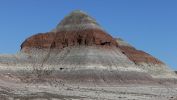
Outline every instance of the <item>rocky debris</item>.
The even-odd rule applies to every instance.
[[[177,91],[177,90],[176,86],[162,85],[157,85],[137,84],[125,84],[110,86],[109,85],[103,86],[94,85],[94,86],[83,85],[77,84],[77,86],[72,85],[72,82],[67,84],[62,85],[57,83],[50,85],[51,84],[39,83],[35,84],[21,83],[9,82],[0,80],[0,96],[1,100],[111,100],[120,100],[118,99],[125,100],[172,100],[176,100],[177,96],[176,97]]]

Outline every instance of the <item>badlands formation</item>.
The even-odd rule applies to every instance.
[[[84,12],[77,10],[72,12],[59,23],[56,28],[49,32],[45,33],[39,33],[28,38],[21,44],[21,49],[17,54],[11,55],[0,55],[0,97],[3,100],[144,100],[177,100],[177,76],[166,64],[143,51],[138,50],[120,38],[114,38],[109,34],[91,17]]]

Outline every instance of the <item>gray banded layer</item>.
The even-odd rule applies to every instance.
[[[115,38],[119,45],[119,46],[123,46],[132,47],[134,46],[132,46],[128,43],[122,39],[120,38]]]
[[[86,14],[86,13],[79,10],[75,10],[77,11],[74,11],[67,16],[57,25],[56,29],[52,30],[55,31],[75,31],[79,30],[94,29],[98,29],[103,31],[103,28],[97,23],[95,19]]]

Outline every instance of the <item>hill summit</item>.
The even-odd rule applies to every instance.
[[[46,49],[44,48],[60,49],[71,46],[85,45],[88,46],[94,45],[98,45],[105,46],[103,45],[112,46],[118,46],[118,44],[115,39],[114,39],[102,29],[96,21],[85,13],[81,11],[77,10],[72,12],[62,20],[52,32],[50,32],[43,34],[38,34],[33,36],[29,38],[22,44],[21,49],[25,51],[26,53],[31,48],[39,48]]]

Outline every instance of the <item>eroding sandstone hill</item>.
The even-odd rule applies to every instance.
[[[177,82],[177,77],[174,71],[171,71],[166,64],[147,53],[139,50],[129,44],[120,38],[116,39],[109,35],[94,19],[83,12],[78,10],[72,12],[59,23],[56,28],[49,32],[36,34],[26,39],[21,45],[21,49],[17,54],[11,55],[0,55],[0,100],[72,100],[120,100],[176,100],[177,90],[176,86]]]
[[[116,39],[107,33],[93,18],[89,16],[85,13],[81,11],[74,11],[67,16],[59,23],[55,29],[50,32],[45,33],[41,33],[32,36],[26,39],[22,44],[20,53],[12,56],[0,56],[0,66],[3,66],[2,69],[9,70],[16,68],[15,70],[24,70],[28,72],[32,71],[38,74],[36,75],[42,77],[42,76],[56,78],[65,82],[70,81],[77,83],[84,82],[90,84],[92,83],[97,84],[117,84],[122,82],[133,83],[152,83],[157,81],[154,79],[158,79],[165,78],[170,79],[177,78],[175,73],[169,69],[167,65],[149,54],[142,51],[138,50],[132,46],[121,39],[120,38]],[[31,73],[28,77],[34,77]]]

